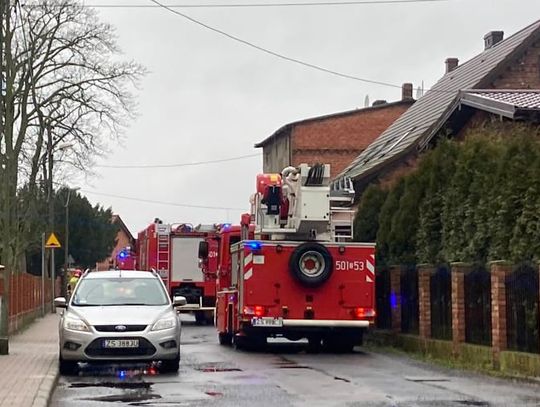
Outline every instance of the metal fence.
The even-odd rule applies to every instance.
[[[380,329],[390,329],[392,323],[391,318],[390,289],[390,274],[388,269],[381,269],[376,271],[376,309],[377,313],[376,322],[376,327]]]
[[[466,274],[464,283],[465,305],[465,328],[466,342],[475,344],[491,346],[491,274],[484,265],[475,265],[470,273]]]
[[[419,312],[418,289],[418,274],[416,266],[404,266],[401,271],[401,279],[400,283],[401,291],[401,331],[405,333],[415,334],[419,334]]]
[[[451,274],[448,265],[440,265],[435,273],[431,278],[430,284],[431,306],[431,334],[434,339],[445,339],[447,340],[452,338],[452,323],[451,300]]]
[[[529,263],[522,263],[515,268],[512,274],[507,277],[506,282],[507,326],[507,336],[509,349],[526,352],[539,353],[540,349],[539,330],[539,282],[538,267]]]

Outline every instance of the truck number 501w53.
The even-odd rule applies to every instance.
[[[338,271],[363,271],[365,266],[363,261],[353,261],[341,260],[335,262],[335,269]]]

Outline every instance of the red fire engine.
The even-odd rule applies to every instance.
[[[155,269],[160,275],[168,289],[171,296],[185,296],[188,304],[179,308],[183,312],[194,312],[198,323],[206,322],[213,323],[215,306],[216,264],[215,250],[210,250],[208,258],[201,263],[197,255],[197,250],[199,243],[209,236],[214,236],[218,228],[214,225],[201,225],[194,227],[190,224],[165,224],[157,218],[152,224],[138,234],[137,245],[138,268],[142,270],[150,270]]]
[[[299,168],[288,167],[280,174],[266,174],[257,176],[257,193],[251,198],[252,212],[243,216],[242,226],[221,227],[217,237],[208,239],[199,245],[199,256],[203,259],[208,258],[212,240],[219,241],[216,322],[220,343],[243,347],[262,346],[268,337],[284,337],[291,340],[307,338],[312,350],[322,347],[334,350],[349,351],[357,344],[361,344],[364,331],[373,323],[375,315],[375,245],[371,243],[352,243],[352,211],[343,207],[351,204],[354,196],[353,183],[347,180],[329,185],[329,165],[316,165],[312,167],[302,164]]]

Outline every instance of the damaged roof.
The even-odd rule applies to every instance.
[[[396,159],[415,148],[423,148],[452,112],[461,89],[479,89],[488,87],[500,71],[506,67],[509,62],[540,38],[540,20],[539,20],[488,49],[444,75],[434,86],[391,125],[342,172],[337,178],[345,176],[358,179],[368,175],[374,171],[385,162]],[[501,92],[492,92],[491,99],[509,97],[509,95],[503,96]],[[531,103],[535,103],[534,98]]]

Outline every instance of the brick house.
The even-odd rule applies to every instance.
[[[302,163],[326,163],[331,165],[331,176],[338,174],[391,124],[415,102],[412,95],[413,89],[411,84],[404,84],[402,88],[402,99],[396,102],[376,101],[369,107],[306,119],[285,125],[263,141],[254,146],[263,149],[263,172],[280,172],[284,168],[290,165],[296,166]]]
[[[504,40],[502,31],[492,31],[484,37],[485,50],[470,60],[460,65],[456,58],[447,58],[446,63],[446,73],[432,88],[393,123],[340,173],[338,178],[349,177],[353,179],[358,197],[371,182],[390,183],[414,170],[419,155],[430,147],[432,141],[442,134],[457,137],[464,128],[482,124],[481,118],[488,120],[491,115],[513,120],[534,119],[535,115],[522,115],[528,111],[527,98],[534,97],[534,92],[523,93],[519,90],[540,90],[540,20]],[[509,115],[515,109],[520,111],[515,114]],[[499,92],[488,92],[495,89]],[[502,112],[496,108],[502,107]]]
[[[489,32],[484,38],[485,48],[483,52],[460,66],[456,58],[446,59],[446,73],[434,86],[354,160],[337,178],[348,177],[353,179],[358,198],[370,183],[391,184],[414,170],[422,153],[433,146],[440,137],[452,137],[459,140],[467,137],[469,131],[482,127],[487,122],[501,123],[501,128],[521,121],[540,125],[540,20],[504,40],[502,31]],[[466,305],[467,276],[473,274],[474,266],[463,263],[451,263],[446,298],[450,298],[450,336],[447,340],[433,339],[434,304],[440,301],[440,292],[433,283],[434,277],[439,273],[435,265],[421,264],[416,266],[416,286],[418,321],[418,335],[407,335],[407,347],[432,355],[436,353],[442,358],[473,359],[472,364],[493,366],[522,374],[538,375],[540,371],[540,355],[511,352],[508,345],[509,314],[507,306],[510,274],[514,273],[513,265],[503,261],[489,263],[488,275],[490,342],[482,347],[466,341]],[[390,326],[399,345],[402,331],[402,299],[405,270],[399,265],[389,266],[388,275]],[[539,290],[537,279],[531,290]],[[378,270],[377,281],[384,281]],[[476,359],[470,355],[482,355]]]
[[[96,270],[98,271],[109,270],[110,267],[116,265],[116,257],[119,252],[123,249],[129,246],[133,248],[135,245],[135,240],[133,236],[119,215],[113,215],[111,222],[118,226],[118,230],[117,234],[115,247],[112,252],[110,256],[101,262],[96,264]]]

